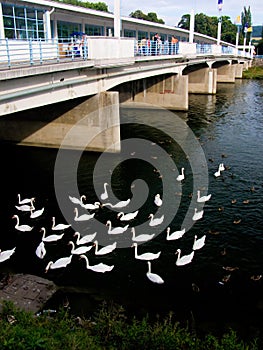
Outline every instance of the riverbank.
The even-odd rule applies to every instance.
[[[4,304],[4,308],[0,316],[0,335],[1,349],[43,349],[47,350],[68,349],[88,350],[113,349],[120,349],[124,350],[135,349],[157,350],[162,349],[193,349],[197,350],[202,349],[212,349],[223,350],[227,349],[252,350],[256,350],[260,348],[259,344],[254,340],[248,343],[240,340],[236,333],[230,329],[220,338],[210,334],[201,336],[197,334],[195,329],[186,328],[181,327],[173,318],[172,312],[163,320],[159,318],[154,321],[150,321],[147,316],[141,320],[134,318],[128,319],[123,307],[111,304],[109,305],[104,304],[96,314],[87,319],[70,315],[68,308],[61,309],[55,314],[47,312],[41,313],[36,316],[29,312],[18,310],[9,302]]]
[[[253,63],[252,67],[248,68],[248,70],[243,71],[242,79],[263,79],[263,61],[261,58],[260,60],[256,60]]]

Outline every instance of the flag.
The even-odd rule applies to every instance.
[[[240,15],[236,17],[235,24],[237,25],[241,25],[241,19]]]
[[[223,6],[223,0],[218,0],[218,10],[221,11]]]
[[[252,32],[253,30],[252,26],[251,26],[247,28],[247,32]]]

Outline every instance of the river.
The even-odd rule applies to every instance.
[[[172,112],[156,109],[152,106],[123,105],[121,109],[121,133],[123,142],[121,154],[99,154],[87,152],[62,151],[52,150],[2,144],[1,191],[1,224],[0,249],[4,250],[16,247],[16,253],[7,261],[0,264],[0,272],[16,272],[31,273],[54,280],[58,285],[68,287],[51,305],[55,308],[58,302],[67,298],[73,313],[87,316],[104,300],[111,300],[121,305],[129,312],[138,315],[167,315],[169,311],[173,311],[175,318],[202,331],[212,331],[218,334],[231,327],[241,332],[243,337],[262,336],[263,290],[263,236],[263,177],[263,152],[262,135],[263,81],[236,80],[235,84],[219,84],[216,96],[189,95],[189,112]],[[86,203],[94,203],[102,192],[104,182],[108,182],[109,198],[104,201],[113,203],[131,198],[131,202],[123,211],[128,212],[138,210],[138,214],[124,234],[109,235],[105,223],[110,219],[115,227],[125,225],[117,218],[117,211],[104,206],[96,210],[94,219],[86,222],[73,221],[75,205],[70,201],[68,196],[86,195]],[[97,231],[97,239],[102,246],[117,241],[117,249],[108,255],[95,256],[93,247],[87,254],[91,264],[103,263],[115,266],[111,272],[97,273],[85,269],[85,261],[74,255],[70,265],[62,269],[44,271],[48,262],[70,254],[69,240],[75,241],[74,231],[79,231],[83,235]],[[156,234],[149,242],[138,245],[138,254],[146,252],[161,253],[160,257],[152,262],[152,271],[162,277],[164,284],[153,283],[146,278],[148,267],[146,262],[134,258],[130,228],[134,226],[137,234]],[[50,235],[53,215],[57,223],[69,221],[73,226],[65,231],[61,241],[46,244],[47,255],[41,260],[35,254],[35,250],[42,238],[41,227],[45,227]],[[28,212],[21,212],[16,209],[18,192],[23,197],[36,197],[34,204],[37,209],[45,208],[44,215],[30,220]],[[195,234],[199,238],[206,234],[205,247],[195,251],[192,262],[184,266],[176,266],[177,248],[181,249],[183,255],[191,253]],[[169,225],[173,231],[186,227],[186,233],[178,240],[166,241],[166,229]],[[21,232],[15,229],[14,214],[19,214],[21,223],[35,226],[31,232]],[[150,227],[148,217],[151,212],[157,217],[164,215],[164,221],[160,226]],[[201,195],[211,194],[211,199],[202,205],[196,202],[196,192],[199,188]],[[197,221],[192,220],[194,208],[205,211],[203,217]],[[185,178],[181,183],[175,180],[181,169],[185,168]],[[221,162],[226,167],[219,177],[213,176]],[[153,201],[158,192],[164,204],[158,208]],[[83,208],[78,207],[80,215],[84,213]],[[80,193],[74,192],[77,184]]]

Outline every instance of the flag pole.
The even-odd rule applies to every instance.
[[[222,18],[221,13],[223,4],[223,0],[218,0],[218,6],[219,16],[218,23],[217,40],[217,45],[220,45],[221,38],[221,34]]]

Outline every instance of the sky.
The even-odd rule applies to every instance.
[[[203,13],[209,16],[219,16],[218,5],[218,0],[142,0],[120,0],[120,7],[121,16],[125,16],[128,17],[130,13],[139,10],[146,14],[150,12],[155,12],[158,18],[164,20],[166,25],[176,26],[184,14],[189,14],[193,8],[195,13]],[[244,11],[244,7],[248,8],[250,6],[252,18],[252,25],[263,25],[263,0],[223,0],[223,7],[220,15],[229,16],[232,22],[234,23],[237,16],[241,15],[242,11]],[[114,12],[114,0],[93,0],[93,2],[98,2],[100,1],[106,3],[110,12]]]

